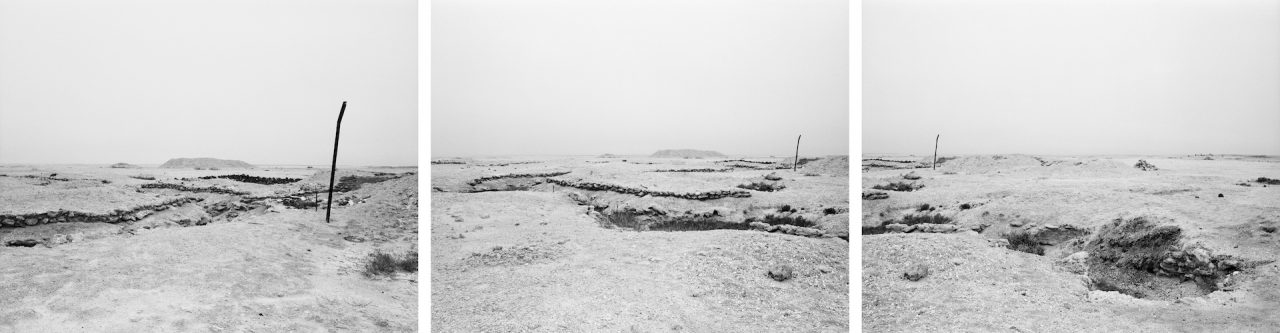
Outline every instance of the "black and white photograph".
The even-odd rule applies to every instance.
[[[1109,1],[875,0],[862,2],[861,198],[861,328],[864,332],[1278,332],[1280,326],[1280,180],[1280,2],[1244,0]]]
[[[432,2],[431,24],[430,223],[430,330],[440,332],[850,332],[849,141],[849,2],[841,0],[556,1],[446,0]]]
[[[418,2],[397,0],[352,1],[44,0],[0,0],[0,332],[415,332],[419,330],[418,197],[419,126],[418,23]]]

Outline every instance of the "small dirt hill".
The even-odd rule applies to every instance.
[[[837,156],[827,156],[801,165],[798,170],[803,173],[819,174],[837,176],[849,176],[849,156],[845,155],[839,155]]]
[[[175,158],[167,161],[159,167],[162,168],[217,168],[221,169],[236,168],[254,168],[254,166],[242,161],[234,160],[225,160],[210,158]]]
[[[727,156],[715,151],[686,149],[673,149],[669,150],[661,150],[655,153],[650,157],[663,158],[701,158],[722,157]]]

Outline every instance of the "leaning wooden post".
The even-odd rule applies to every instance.
[[[793,162],[793,172],[797,171],[798,165],[798,149],[800,141],[802,135],[798,135],[796,148],[795,159]]]
[[[341,123],[347,102],[343,101],[340,112],[335,133],[335,141],[333,157],[331,167],[331,174],[329,187],[328,200],[326,204],[326,223],[330,223],[330,218],[332,201],[334,181],[336,174],[336,159],[338,151],[338,144],[339,140]]]
[[[931,168],[932,170],[936,170],[937,155],[938,141],[940,139],[940,135],[939,133],[935,139],[935,149],[932,166]]]

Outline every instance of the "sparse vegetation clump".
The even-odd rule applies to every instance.
[[[1017,230],[1012,232],[1004,234],[1003,236],[1009,243],[1008,248],[1013,250],[1040,255],[1044,255],[1045,248],[1037,241],[1031,233],[1021,230]]]
[[[1280,185],[1280,179],[1272,179],[1265,177],[1259,177],[1256,181],[1256,182],[1270,185]]]
[[[823,209],[823,213],[826,215],[832,215],[840,213],[838,212],[840,211],[835,208],[832,207],[828,207]]]
[[[876,185],[872,187],[873,189],[882,190],[900,191],[905,192],[914,191],[924,187],[923,185],[911,183],[903,182],[894,182],[884,185]]]
[[[809,227],[811,228],[816,226],[815,222],[806,219],[802,216],[796,215],[776,215],[770,214],[760,218],[749,218],[746,222],[762,222],[771,225],[791,225],[801,227]]]
[[[785,185],[775,183],[765,182],[754,182],[747,184],[741,184],[736,187],[740,188],[758,191],[771,192],[777,191],[785,189]]]
[[[882,192],[867,192],[862,194],[862,200],[880,200],[889,198],[889,194]]]
[[[936,208],[927,203],[924,203],[917,207],[917,211],[921,212],[928,211],[932,211]]]
[[[963,203],[965,204],[961,204],[959,208],[962,210],[967,210],[972,208],[972,205],[969,203]]]
[[[387,276],[391,275],[398,271],[409,272],[416,272],[418,263],[417,259],[418,255],[416,251],[412,251],[399,256],[391,253],[383,252],[379,250],[370,255],[370,260],[366,264],[363,274],[367,277],[372,277],[380,275]]]
[[[953,222],[952,219],[941,214],[934,213],[936,214],[922,214],[918,215],[912,214],[907,215],[898,220],[892,221],[885,224],[895,223],[907,225],[926,224],[949,224]]]

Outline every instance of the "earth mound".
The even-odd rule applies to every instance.
[[[254,166],[242,161],[234,160],[225,160],[210,158],[175,158],[167,161],[159,167],[162,168],[247,168],[254,168]]]
[[[686,149],[672,149],[670,150],[661,150],[655,153],[650,157],[665,158],[697,158],[720,157],[724,157],[725,155],[715,151]]]
[[[938,163],[939,167],[947,171],[955,171],[967,173],[983,173],[1043,166],[1040,160],[1034,157],[1026,155],[1015,154],[1013,155],[986,155],[964,156]],[[925,161],[931,161],[931,157]]]
[[[850,167],[849,160],[849,156],[845,155],[829,156],[805,163],[799,167],[799,171],[803,173],[839,176],[848,176]]]

